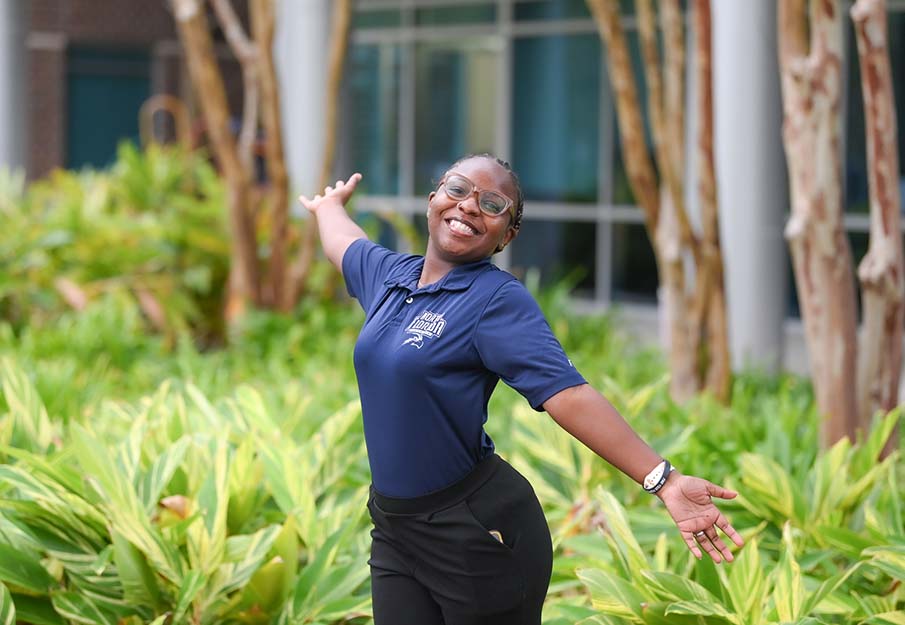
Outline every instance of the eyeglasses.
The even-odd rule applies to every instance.
[[[514,218],[513,201],[509,198],[494,191],[478,190],[478,205],[481,211],[491,216],[498,216],[509,210]],[[475,184],[463,176],[457,174],[453,174],[448,176],[442,184],[448,197],[456,201],[463,201],[470,197],[476,190]]]

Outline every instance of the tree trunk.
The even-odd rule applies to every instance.
[[[259,84],[262,96],[261,121],[264,129],[266,165],[269,185],[267,191],[267,204],[270,216],[270,254],[266,303],[288,313],[297,302],[287,300],[286,277],[288,273],[288,247],[289,179],[286,166],[282,138],[282,128],[279,91],[275,65],[273,61],[273,48],[275,28],[275,5],[273,0],[250,0],[251,29],[259,54]]]
[[[326,113],[324,151],[317,193],[322,192],[324,188],[332,183],[330,179],[334,163],[338,131],[338,118],[340,91],[348,44],[352,13],[351,0],[336,0],[333,5],[334,12],[331,36],[330,60],[326,92]],[[308,219],[297,258],[290,272],[287,291],[293,302],[305,290],[315,256],[317,233],[317,223],[316,218],[312,213]]]
[[[713,140],[712,68],[712,33],[710,0],[695,0],[693,14],[696,45],[695,60],[697,107],[696,111],[698,132],[697,143],[697,191],[701,209],[700,263],[697,269],[697,277],[692,316],[695,332],[704,336],[698,343],[705,346],[701,368],[705,372],[705,387],[720,401],[727,402],[730,394],[731,376],[723,264],[720,245]]]
[[[720,400],[728,400],[730,375],[725,303],[713,167],[709,3],[703,2],[697,12],[702,14],[696,27],[702,32],[697,53],[701,135],[698,140],[701,167],[698,189],[703,206],[703,241],[695,234],[685,206],[683,152],[685,143],[684,124],[685,47],[681,7],[677,0],[660,2],[665,62],[661,63],[652,1],[636,0],[638,27],[648,95],[647,101],[659,178],[655,175],[642,131],[644,127],[634,86],[634,78],[616,3],[600,0],[588,0],[607,50],[608,68],[617,98],[618,120],[630,185],[645,214],[645,221],[657,262],[662,295],[661,316],[667,328],[672,397],[681,402],[688,399],[705,386]],[[688,271],[690,261],[694,268],[693,274]]]
[[[216,60],[202,0],[171,0],[175,19],[186,54],[189,70],[198,98],[213,151],[226,179],[228,204],[232,237],[230,289],[226,306],[226,319],[230,321],[243,314],[247,305],[259,303],[256,233],[249,206],[251,180],[248,171],[242,166],[235,140],[230,132],[228,106],[223,83]]]
[[[825,416],[824,440],[828,445],[847,435],[854,441],[856,420],[855,383],[855,297],[851,253],[843,226],[839,124],[842,72],[842,9],[840,3],[829,1],[811,1],[809,24],[803,0],[778,0],[779,50],[784,111],[783,135],[789,171],[792,213],[784,232],[790,246],[818,407]]]
[[[616,96],[617,120],[621,138],[625,165],[630,184],[636,200],[644,214],[647,231],[651,236],[656,230],[659,211],[658,186],[651,159],[645,142],[644,125],[636,89],[628,48],[620,22],[617,3],[606,0],[586,0],[596,22],[600,35],[606,47],[609,76]]]
[[[887,37],[887,18],[884,0],[858,0],[851,10],[856,32],[864,102],[871,223],[869,248],[857,271],[862,286],[863,326],[859,355],[858,400],[859,427],[866,429],[875,411],[889,412],[898,404],[899,382],[902,366],[903,323],[905,318],[905,271],[900,224],[899,166],[897,148],[897,127]]]

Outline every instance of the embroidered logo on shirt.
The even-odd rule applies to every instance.
[[[418,349],[422,349],[424,338],[436,338],[440,337],[446,325],[446,321],[441,313],[436,313],[429,311],[424,311],[406,328],[405,333],[411,336],[404,341],[403,345],[412,345]]]

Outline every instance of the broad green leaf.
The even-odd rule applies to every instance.
[[[145,508],[146,512],[150,514],[155,510],[163,490],[170,481],[184,459],[189,442],[188,438],[181,438],[159,456],[145,474],[138,487],[138,495]]]
[[[802,608],[802,614],[809,614],[817,608],[826,596],[834,592],[856,571],[862,566],[863,562],[856,562],[856,563],[846,569],[846,570],[823,581],[816,591],[807,596]]]
[[[799,527],[805,523],[804,505],[799,488],[793,487],[792,480],[787,471],[771,459],[757,454],[742,453],[739,462],[743,487],[739,500],[744,505],[755,504],[753,508],[756,511],[763,508],[773,511],[773,519],[779,524],[787,520],[794,520]]]
[[[226,539],[225,554],[226,563],[222,567],[218,574],[224,576],[225,580],[220,592],[229,593],[244,586],[261,565],[270,550],[281,530],[281,526],[275,525],[263,529],[251,535],[232,536]]]
[[[44,567],[39,564],[34,554],[25,554],[8,545],[0,543],[0,581],[27,590],[41,594],[46,593],[57,583]]]
[[[839,478],[846,473],[845,462],[852,444],[844,437],[819,456],[810,472],[810,487],[806,491],[810,500],[808,524],[812,525],[824,521],[833,512],[837,509],[839,501],[845,493],[847,489],[839,484]]]
[[[649,600],[635,588],[632,584],[625,580],[598,569],[581,569],[575,572],[590,593],[593,607],[602,611],[607,614],[636,621],[642,620],[643,605]]]
[[[117,619],[99,608],[96,603],[83,594],[72,592],[57,592],[50,595],[55,610],[63,617],[75,622],[87,625],[117,625]]]
[[[694,601],[718,603],[716,597],[698,583],[679,575],[673,573],[644,570],[641,575],[650,582],[650,588],[664,600],[679,601]]]
[[[13,599],[16,609],[17,619],[24,623],[28,623],[32,625],[65,625],[64,621],[55,611],[49,597],[45,596],[41,597],[35,597],[13,593]]]
[[[905,581],[905,545],[891,545],[879,547],[871,547],[863,551],[863,556],[869,558],[868,563],[880,569],[895,579],[901,582]]]
[[[176,605],[173,614],[173,622],[180,622],[180,621],[208,580],[208,578],[199,571],[193,570],[187,573],[183,579],[178,590]]]
[[[157,571],[171,581],[181,579],[182,564],[174,546],[165,540],[156,529],[152,527],[143,505],[139,500],[132,484],[120,473],[99,441],[80,425],[72,428],[73,444],[76,449],[79,462],[100,488],[106,500],[104,506],[114,529],[118,532],[129,542],[142,551]]]
[[[675,614],[717,617],[739,625],[743,622],[735,615],[729,612],[721,605],[715,602],[701,601],[681,601],[670,604],[666,610],[667,615]]]
[[[758,541],[756,537],[752,537],[737,556],[729,571],[729,580],[728,589],[731,600],[736,612],[740,614],[744,619],[751,623],[759,622],[765,600],[765,594],[767,586],[767,577],[761,565]]]
[[[805,591],[800,568],[793,550],[790,525],[788,523],[784,526],[783,535],[783,551],[780,562],[774,574],[775,580],[773,591],[773,597],[780,621],[796,621],[802,614],[801,610],[804,600]]]
[[[12,596],[6,586],[2,583],[0,583],[0,625],[15,625],[16,621],[16,611]]]
[[[633,577],[640,575],[642,570],[649,569],[650,565],[645,554],[630,527],[623,507],[613,495],[600,487],[596,492],[596,497],[606,518],[606,526],[609,535],[614,537],[620,553],[631,572]]]
[[[45,407],[36,390],[22,369],[10,358],[5,357],[0,360],[0,387],[13,418],[14,436],[14,445],[36,451],[45,451],[50,447],[54,434],[54,429],[47,414]],[[16,437],[17,430],[21,435]]]
[[[874,615],[863,621],[863,625],[905,625],[905,611],[894,611]]]
[[[226,528],[228,505],[228,480],[229,472],[227,444],[223,439],[212,442],[212,466],[208,469],[207,477],[202,484],[197,501],[202,523],[196,523],[189,527],[188,532],[189,561],[194,569],[199,570],[207,576],[213,575],[225,558]]]
[[[121,582],[125,599],[137,605],[148,605],[156,608],[159,604],[160,598],[160,591],[154,574],[143,554],[115,530],[111,530],[111,535],[115,556],[116,569]]]

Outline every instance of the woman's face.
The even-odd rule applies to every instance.
[[[428,228],[429,232],[428,253],[455,264],[462,264],[483,259],[492,255],[499,246],[508,244],[517,232],[510,226],[513,222],[511,210],[507,210],[498,215],[490,215],[480,209],[478,201],[479,192],[493,191],[511,200],[513,211],[517,195],[515,187],[507,170],[493,160],[483,157],[476,157],[462,161],[449,170],[444,177],[444,183],[452,174],[464,177],[474,185],[475,191],[463,200],[452,199],[447,193],[445,184],[441,183],[438,189],[429,195]]]

